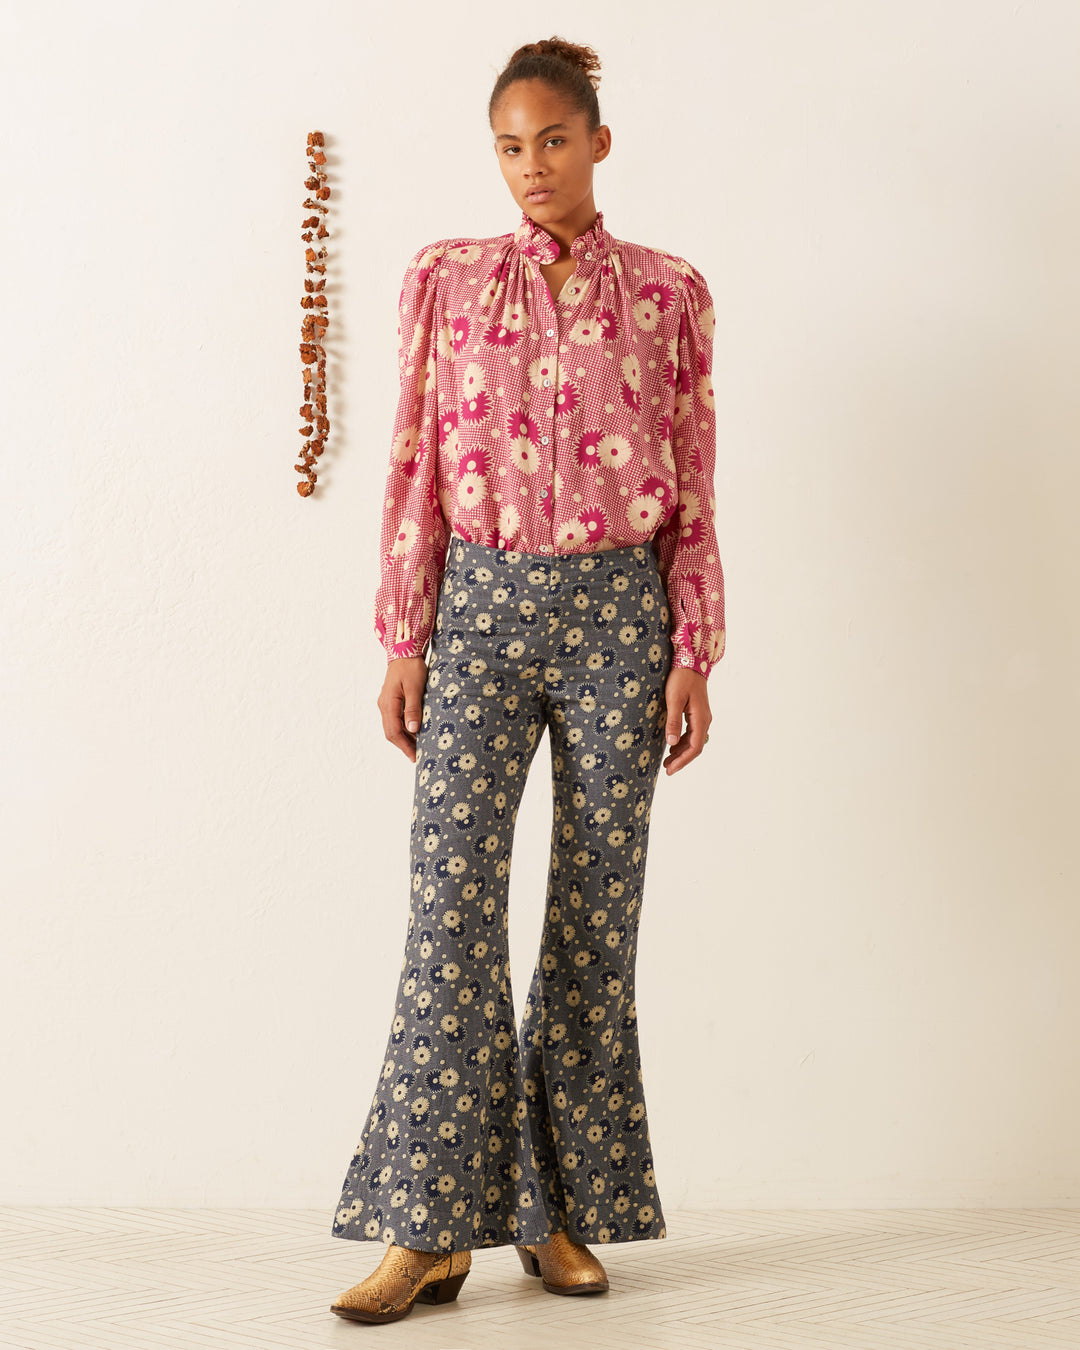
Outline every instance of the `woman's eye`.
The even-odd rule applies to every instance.
[[[562,143],[565,138],[556,137],[552,138],[548,138],[548,141],[544,144],[550,144],[553,142]],[[504,148],[504,154],[508,154],[512,151],[516,151],[520,147],[513,146],[509,146]]]

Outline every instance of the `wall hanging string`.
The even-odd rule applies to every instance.
[[[323,219],[330,209],[324,204],[331,194],[325,167],[324,139],[321,131],[311,131],[307,137],[309,176],[304,180],[308,195],[302,206],[317,212],[303,221],[302,239],[307,242],[305,292],[300,305],[306,312],[302,327],[302,339],[299,350],[303,361],[304,402],[299,411],[306,423],[298,429],[305,440],[301,452],[301,461],[293,467],[305,477],[297,485],[298,492],[305,497],[313,493],[317,479],[315,465],[326,444],[330,425],[326,413],[326,357],[323,341],[329,322],[326,310],[325,271],[326,247],[312,247],[312,242],[329,236]]]

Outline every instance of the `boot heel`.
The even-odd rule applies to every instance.
[[[418,1295],[418,1299],[433,1304],[444,1304],[455,1300],[469,1272],[467,1270],[457,1275],[448,1277],[425,1286]]]
[[[535,1255],[524,1248],[518,1245],[515,1249],[524,1269],[527,1274],[535,1276],[540,1276],[541,1272],[538,1260]]]

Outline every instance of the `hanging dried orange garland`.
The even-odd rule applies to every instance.
[[[300,413],[307,423],[300,428],[300,434],[307,438],[301,452],[301,461],[293,467],[306,478],[297,484],[299,494],[306,497],[313,493],[317,477],[314,466],[325,447],[329,426],[326,410],[326,357],[322,339],[328,326],[324,289],[326,248],[311,248],[311,240],[326,238],[329,233],[318,213],[304,220],[302,237],[309,245],[306,251],[306,264],[309,275],[305,280],[305,294],[301,301],[302,308],[309,311],[303,322],[300,353],[303,360],[304,400]],[[309,194],[302,205],[324,215],[330,209],[323,204],[332,192],[326,182],[324,140],[321,131],[308,133],[307,142],[310,173],[304,182]],[[311,280],[311,273],[319,274],[317,280]]]

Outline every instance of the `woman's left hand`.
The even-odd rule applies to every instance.
[[[671,668],[665,686],[665,700],[667,711],[665,734],[671,752],[662,764],[669,776],[688,764],[702,752],[712,719],[705,676],[687,667]],[[686,733],[681,734],[684,715],[687,725]]]

